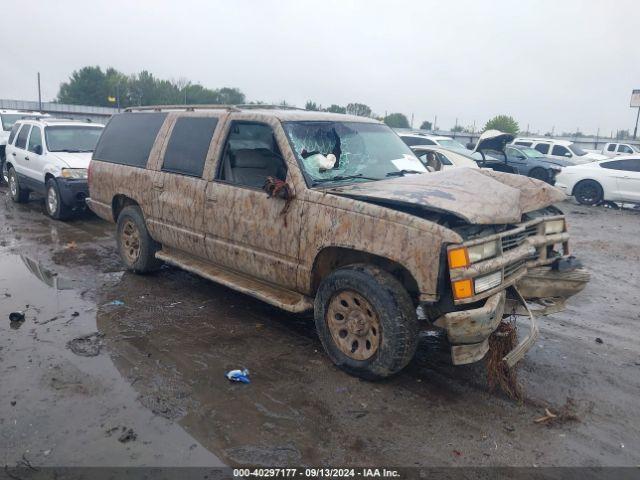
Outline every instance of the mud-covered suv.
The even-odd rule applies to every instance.
[[[369,118],[292,110],[204,107],[154,107],[121,113],[110,120],[96,148],[89,170],[90,208],[101,217],[117,223],[117,241],[121,257],[129,269],[144,274],[165,261],[294,313],[313,310],[318,334],[330,358],[345,371],[367,378],[385,377],[402,369],[413,357],[421,328],[440,329],[449,340],[454,365],[478,361],[488,352],[488,339],[504,318],[513,313],[527,314],[532,323],[525,338],[503,359],[509,366],[520,360],[537,335],[534,318],[522,297],[541,300],[549,308],[559,309],[563,299],[583,289],[589,275],[569,257],[569,236],[562,213],[551,205],[565,196],[548,184],[529,178],[486,170],[465,168],[429,174],[400,138],[388,127]]]

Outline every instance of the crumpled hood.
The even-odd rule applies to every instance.
[[[544,182],[527,177],[483,169],[458,168],[439,172],[409,175],[400,178],[362,183],[328,189],[327,192],[367,201],[373,201],[391,206],[404,204],[420,207],[430,211],[450,213],[472,224],[496,224],[519,223],[523,214],[566,199],[565,194]]]
[[[89,165],[92,156],[92,152],[48,152],[47,155],[51,155],[56,157],[65,163],[66,163],[68,168],[80,168],[87,169]]]

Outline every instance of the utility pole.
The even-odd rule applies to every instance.
[[[42,109],[41,88],[40,73],[38,71],[37,76],[38,98],[38,109],[41,113]]]
[[[434,123],[432,128],[434,132],[437,131],[437,114],[434,118]]]
[[[120,112],[120,84],[119,81],[116,85],[116,92],[117,110],[119,114]]]

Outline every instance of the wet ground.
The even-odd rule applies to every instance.
[[[520,376],[527,399],[519,404],[487,389],[482,365],[452,367],[446,354],[431,337],[423,337],[416,359],[404,372],[390,380],[370,384],[338,371],[324,354],[309,318],[286,314],[255,300],[172,267],[152,275],[138,276],[123,272],[115,252],[112,226],[88,214],[67,223],[48,220],[39,201],[14,205],[0,186],[0,463],[14,466],[25,455],[33,465],[286,465],[539,465],[640,465],[640,347],[637,336],[640,323],[640,212],[564,205],[574,237],[573,250],[593,272],[593,280],[580,296],[571,300],[565,312],[541,319],[541,338],[521,363]],[[250,369],[251,385],[232,383],[223,377],[227,370],[241,367]],[[568,417],[548,424],[535,423],[547,407],[559,412],[565,406]],[[25,322],[9,322],[9,312],[25,311]]]

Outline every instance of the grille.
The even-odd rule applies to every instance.
[[[507,279],[525,265],[525,260],[521,260],[517,262],[504,267],[504,278]]]
[[[503,252],[508,251],[522,245],[522,244],[526,238],[536,235],[538,231],[537,225],[533,225],[526,228],[525,230],[518,233],[505,235],[501,239]]]

